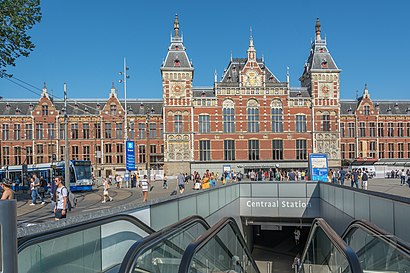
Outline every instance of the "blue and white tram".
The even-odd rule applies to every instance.
[[[15,185],[15,189],[27,189],[29,184],[27,178],[34,174],[35,174],[39,177],[43,176],[48,183],[53,187],[54,185],[53,177],[62,175],[64,178],[65,168],[64,160],[59,162],[51,163],[44,163],[29,165],[20,165],[3,167],[0,171],[0,179],[5,178],[9,178]],[[70,172],[70,191],[91,191],[93,183],[92,176],[92,167],[90,161],[70,160],[69,164]],[[24,183],[20,183],[22,179]]]

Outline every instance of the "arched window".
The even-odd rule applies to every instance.
[[[247,104],[247,108],[248,132],[255,133],[255,132],[259,132],[259,105],[257,101],[253,99],[250,99]]]
[[[276,133],[283,132],[283,109],[282,102],[278,99],[276,99],[272,101],[271,106],[272,129],[272,132]]]
[[[234,110],[234,103],[232,100],[228,99],[223,102],[223,129],[224,133],[230,133],[235,132],[235,128],[234,117],[235,119]]]

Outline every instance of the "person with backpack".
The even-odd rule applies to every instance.
[[[62,176],[57,176],[55,179],[55,183],[57,187],[56,190],[56,204],[54,208],[55,218],[55,220],[58,220],[66,218],[67,214],[68,206],[69,199],[68,201],[68,190],[64,185]]]
[[[364,169],[361,178],[362,176],[362,188],[365,190],[367,190],[368,186],[368,177],[367,170]]]

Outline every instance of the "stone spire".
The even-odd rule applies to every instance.
[[[316,21],[315,30],[316,28],[316,36],[315,40],[318,41],[322,40],[321,39],[321,26],[319,18],[317,18]]]
[[[175,15],[174,26],[174,37],[178,38],[179,36],[179,25],[178,14]]]
[[[254,47],[253,39],[252,34],[252,27],[250,27],[250,38],[249,47],[247,51],[248,55],[248,60],[256,60],[256,51]]]

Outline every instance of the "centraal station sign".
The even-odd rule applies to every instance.
[[[301,201],[302,200],[294,201],[288,201],[282,200],[284,201],[279,202],[279,200],[269,201],[255,201],[249,200],[246,202],[246,206],[252,208],[276,208],[280,207],[285,208],[301,208],[312,207],[312,203],[308,201],[309,202]]]

